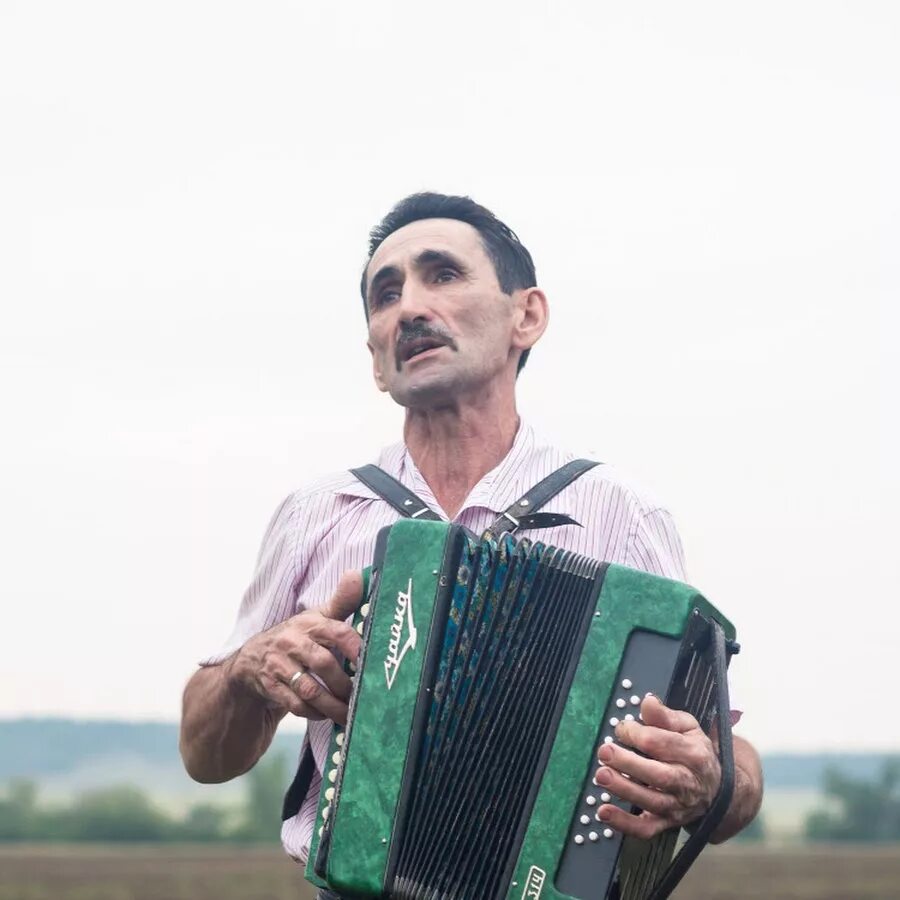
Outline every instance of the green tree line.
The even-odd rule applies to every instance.
[[[4,796],[0,796],[0,841],[34,841],[207,842],[226,841],[255,843],[277,841],[280,830],[279,812],[285,787],[286,767],[283,755],[260,761],[245,778],[247,788],[245,801],[238,813],[212,804],[193,805],[183,817],[177,818],[161,809],[140,789],[131,785],[116,786],[85,792],[67,806],[44,805],[40,802],[38,788],[34,781],[18,778],[9,783]]]
[[[812,812],[806,821],[806,837],[811,840],[878,842],[900,842],[900,757],[893,757],[885,761],[879,774],[873,779],[856,778],[836,768],[831,768],[825,772],[823,788],[828,802],[827,806]]]

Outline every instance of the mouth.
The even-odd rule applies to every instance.
[[[432,351],[448,345],[446,341],[437,338],[429,337],[423,337],[403,342],[397,349],[397,365],[399,370],[402,364]]]

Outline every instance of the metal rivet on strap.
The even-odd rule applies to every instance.
[[[414,503],[412,499],[405,499],[404,502],[404,506],[410,506]]]
[[[519,501],[519,505],[524,508],[530,506],[530,501],[526,498],[524,498]]]

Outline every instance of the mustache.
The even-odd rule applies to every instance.
[[[410,323],[400,322],[400,334],[398,338],[395,353],[398,370],[401,366],[403,351],[407,345],[420,340],[433,340],[456,351],[457,345],[451,336],[441,329],[420,321]]]

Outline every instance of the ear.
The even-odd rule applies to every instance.
[[[377,387],[380,391],[385,392],[388,390],[387,386],[382,376],[382,369],[371,343],[367,342],[367,346],[372,357],[374,379]]]
[[[514,292],[514,300],[516,308],[513,323],[512,346],[523,351],[531,348],[543,334],[549,321],[549,309],[546,295],[537,287]]]

